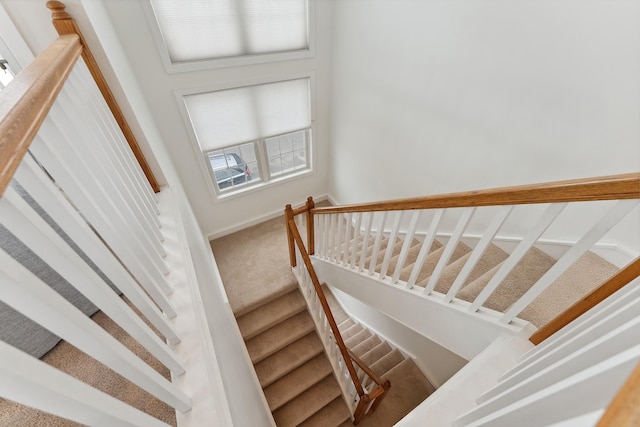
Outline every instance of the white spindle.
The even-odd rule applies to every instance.
[[[431,222],[428,230],[411,273],[406,286],[409,289],[413,288],[427,256],[435,238],[439,225],[444,213],[444,209],[439,209],[434,212],[434,216]]]
[[[392,278],[392,283],[397,283],[399,279],[400,275],[405,263],[410,249],[413,242],[418,221],[421,215],[422,211],[415,210],[417,211],[413,211],[408,229],[405,238]]]
[[[359,212],[355,214],[356,216],[356,221],[354,229],[352,245],[351,250],[351,255],[350,268],[354,268],[357,256],[357,249],[359,238],[361,231],[362,216],[363,214]]]
[[[0,278],[3,284],[1,291],[2,301],[89,355],[166,403],[184,413],[191,409],[191,399],[99,326],[55,291],[3,251],[0,251],[0,259],[5,273],[0,272]],[[62,267],[56,270],[64,277],[66,268]],[[52,263],[57,267],[59,263]]]
[[[501,322],[508,323],[534,300],[564,272],[612,228],[617,224],[632,210],[638,205],[638,200],[622,200],[617,202],[607,214],[600,220],[573,246],[516,302],[508,309],[500,319]]]
[[[366,259],[366,255],[368,248],[372,227],[374,215],[374,212],[368,212],[367,215],[367,220],[366,224],[365,229],[359,262],[359,266],[358,271],[360,272],[364,271]]]
[[[565,208],[568,203],[558,203],[550,205],[540,218],[538,222],[529,232],[504,262],[493,277],[470,306],[467,310],[474,312],[478,310],[517,264],[542,234]]]
[[[322,230],[322,236],[323,248],[322,255],[323,259],[327,259],[328,257],[330,245],[329,238],[331,227],[331,219],[332,215],[321,215],[323,225]]]
[[[68,202],[30,156],[26,156],[13,177],[37,202],[44,210],[113,283],[117,283],[118,287],[154,326],[173,344],[177,344],[180,340],[174,327],[159,310],[126,270],[94,233],[75,209]]]
[[[513,209],[513,206],[503,206],[495,216],[472,252],[469,258],[456,278],[445,297],[443,302],[448,303],[452,301],[457,293],[462,287],[493,239],[495,235]]]
[[[329,240],[330,244],[328,249],[328,255],[327,253],[328,260],[333,261],[335,256],[336,237],[338,224],[339,220],[339,214],[331,214],[331,226],[329,232]]]
[[[141,168],[103,97],[94,83],[93,85],[93,79],[84,63],[80,63],[74,70],[75,75],[79,76],[78,81],[84,85],[83,92],[88,93],[92,93],[92,98],[96,106],[100,111],[100,116],[111,131],[112,138],[111,141],[122,163],[127,166],[126,169],[131,177],[140,199],[142,200],[149,210],[156,216],[155,220],[158,227],[160,227],[160,223],[157,218],[159,211],[157,205],[157,198],[152,189]]]
[[[115,398],[108,395],[5,343],[0,340],[0,396],[37,409],[86,425],[101,427],[119,426],[126,427],[169,427],[169,425]]]
[[[340,263],[342,246],[342,231],[343,227],[344,219],[342,214],[337,214],[337,230],[336,239],[333,258],[336,263]]]
[[[143,321],[116,294],[80,257],[12,188],[8,188],[0,201],[0,216],[5,227],[89,300],[106,314],[177,375],[184,373],[184,369],[173,353]]]
[[[349,261],[349,257],[348,257],[351,238],[353,225],[352,223],[353,217],[353,213],[347,213],[345,221],[345,227],[344,240],[341,246],[341,252],[339,258],[339,262],[345,266]]]
[[[388,245],[386,248],[385,254],[381,268],[380,274],[380,278],[383,279],[386,277],[387,270],[391,259],[396,241],[398,237],[401,220],[403,215],[403,211],[396,211],[395,214],[395,220],[394,220],[389,238]]]
[[[430,277],[426,287],[423,292],[426,295],[430,294],[435,288],[436,284],[440,278],[444,269],[448,264],[450,259],[457,247],[464,231],[475,212],[475,208],[465,208],[455,227],[451,236],[433,272]]]
[[[141,254],[134,250],[116,225],[112,222],[112,218],[101,209],[97,199],[80,184],[82,180],[70,172],[49,149],[43,141],[36,137],[32,144],[30,149],[38,159],[46,159],[46,168],[56,181],[72,199],[74,203],[97,231],[139,281],[152,298],[169,318],[175,317],[175,310],[166,298],[165,293],[170,289],[164,277],[146,261],[140,258]]]
[[[56,104],[51,110],[48,119],[43,122],[40,134],[48,143],[52,151],[58,152],[84,181],[83,185],[91,185],[92,192],[98,195],[102,204],[120,225],[121,229],[130,234],[140,248],[144,249],[156,267],[164,274],[168,274],[168,269],[162,259],[165,254],[163,249],[150,226],[145,229],[144,220],[140,212],[134,212],[136,204],[120,180],[115,170],[107,168],[113,167],[100,142],[106,138],[97,127],[94,118],[86,108],[79,105],[78,95],[74,97],[61,94],[61,102],[74,108],[67,113],[76,117],[75,123],[63,114],[60,104]]]
[[[314,254],[318,254],[322,253],[322,249],[321,245],[322,241],[322,235],[320,229],[320,218],[317,214],[313,216],[314,224],[313,222],[314,228]]]
[[[381,244],[382,238],[384,234],[384,230],[386,222],[388,216],[388,212],[384,211],[382,215],[381,222],[377,231],[373,250],[370,259],[368,274],[371,277],[375,272],[376,262]]]

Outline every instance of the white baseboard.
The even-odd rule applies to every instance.
[[[284,209],[284,205],[283,208],[277,211],[261,215],[253,219],[237,225],[230,227],[224,229],[213,233],[207,234],[207,239],[211,241],[225,236],[244,229],[278,217],[283,215]],[[330,200],[327,194],[319,196],[314,196],[314,201],[321,202],[326,200]],[[305,202],[301,202],[300,205],[301,205]]]

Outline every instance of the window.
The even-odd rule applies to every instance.
[[[9,68],[8,63],[5,59],[0,56],[0,90],[7,86],[13,79],[14,75]]]
[[[216,194],[229,194],[251,187],[311,171],[311,131],[310,84],[309,78],[298,79],[223,90],[185,95],[183,99],[195,138],[211,176]]]
[[[170,64],[186,64],[201,61],[225,59],[288,52],[309,52],[308,9],[308,0],[150,0],[151,12],[155,20],[164,45],[163,53],[167,53]]]

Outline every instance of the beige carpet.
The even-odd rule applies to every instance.
[[[65,341],[61,341],[40,360],[106,393],[171,425],[176,426],[175,410],[105,366],[79,350]],[[12,402],[5,400],[0,400],[0,426],[39,426],[56,427],[79,426],[80,424]],[[135,340],[103,313],[99,311],[91,317],[94,321],[166,378],[169,379],[169,371]]]
[[[279,217],[212,241],[211,245],[232,310],[238,316],[248,312],[260,305],[266,300],[273,299],[297,286],[296,280],[291,271],[289,260],[284,218]]]

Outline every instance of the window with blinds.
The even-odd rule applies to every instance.
[[[150,0],[151,7],[171,63],[175,64],[209,60],[309,50],[308,9],[308,0]]]
[[[217,194],[226,194],[248,187],[288,177],[311,170],[311,132],[312,120],[310,102],[310,78],[298,79],[188,95],[183,97],[189,121],[214,183]]]

